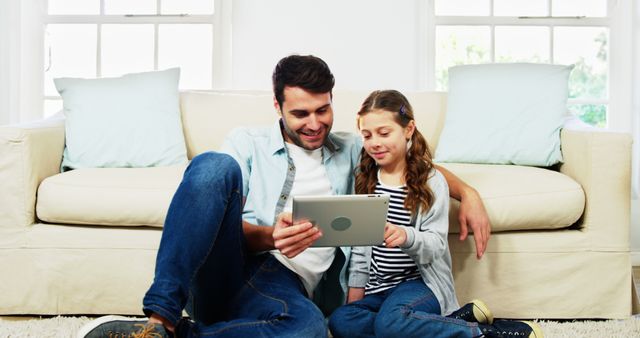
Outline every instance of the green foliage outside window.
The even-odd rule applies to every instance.
[[[571,73],[569,81],[569,99],[606,99],[608,95],[608,69],[597,69],[586,61],[583,56],[574,63],[575,66]],[[477,45],[471,45],[463,46],[465,53],[453,52],[458,50],[458,44],[455,34],[450,34],[447,41],[443,41],[437,47],[448,52],[447,55],[451,55],[453,59],[446,60],[446,65],[439,65],[436,69],[436,89],[446,91],[448,88],[448,68],[456,65],[484,63],[489,59],[489,52],[487,48]],[[597,127],[605,127],[607,120],[607,106],[603,104],[570,104],[567,109],[572,113],[577,116],[584,122]],[[598,43],[596,59],[602,64],[606,64],[608,56],[607,37],[604,33],[597,36],[594,41]],[[517,60],[507,57],[501,57],[495,62],[523,62],[523,60]],[[543,59],[538,55],[534,55],[525,62],[539,62]]]
[[[606,127],[606,105],[585,104],[583,105],[569,105],[568,110],[573,114],[577,116],[584,122],[597,127]]]
[[[462,59],[463,58],[452,60],[450,67],[467,64],[476,64],[483,63],[488,59],[489,53],[486,49],[480,46],[470,45],[465,48],[466,52],[466,58]],[[437,69],[436,80],[436,87],[440,90],[448,90],[448,68]],[[451,48],[454,49],[456,48],[455,40]],[[452,37],[454,41],[456,37]]]

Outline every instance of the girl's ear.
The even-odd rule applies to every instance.
[[[405,139],[410,140],[412,136],[415,131],[416,126],[415,125],[415,120],[411,120],[407,125],[404,132],[405,134]]]

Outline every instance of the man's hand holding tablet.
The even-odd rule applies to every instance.
[[[289,258],[293,258],[306,249],[316,240],[322,236],[322,234],[317,227],[313,226],[310,222],[306,221],[294,223],[292,219],[292,213],[282,212],[277,218],[273,233],[274,246],[284,255]]]

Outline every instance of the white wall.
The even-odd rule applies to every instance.
[[[418,89],[419,78],[418,51],[419,46],[418,1],[358,0],[347,1],[333,0],[320,1],[304,0],[233,0],[233,69],[232,88],[271,89],[271,73],[278,60],[292,53],[317,55],[326,61],[336,77],[336,88],[363,89],[394,88],[401,90]]]

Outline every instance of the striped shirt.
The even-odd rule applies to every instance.
[[[387,290],[405,281],[412,280],[420,278],[420,274],[416,265],[412,258],[405,253],[398,247],[390,248],[381,245],[372,247],[372,257],[369,275],[369,281],[365,287],[365,294],[372,294]],[[411,226],[410,222],[411,216],[409,211],[405,209],[404,204],[407,194],[407,190],[406,186],[398,187],[393,187],[387,186],[378,181],[375,190],[375,194],[383,194],[390,195],[390,200],[387,218],[387,222],[399,226]]]

